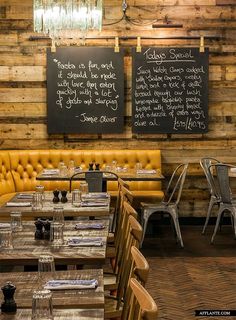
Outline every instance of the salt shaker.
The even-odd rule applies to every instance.
[[[35,234],[35,239],[39,240],[42,239],[43,239],[43,222],[42,220],[38,218],[35,222],[36,229]]]
[[[66,196],[67,195],[67,191],[66,190],[62,190],[61,192],[62,198],[61,196],[61,201],[62,203],[66,203],[68,200]]]
[[[0,289],[2,289],[4,297],[4,301],[1,305],[1,308],[2,312],[11,313],[12,313],[16,312],[17,308],[16,301],[15,303],[14,296],[13,298],[16,289],[15,285],[10,282],[8,282]]]
[[[54,197],[53,198],[53,203],[58,203],[60,201],[59,196],[59,192],[61,191],[57,190],[54,190],[53,193]]]

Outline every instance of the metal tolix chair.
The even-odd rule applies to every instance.
[[[234,199],[233,200],[233,196],[230,185],[230,180],[229,173],[230,169],[235,168],[236,171],[236,166],[229,164],[217,163],[213,165],[210,165],[209,169],[214,169],[216,173],[216,187],[219,192],[220,200],[218,213],[216,223],[213,234],[211,239],[211,243],[213,243],[218,229],[220,225],[220,223],[225,212],[229,212],[230,214],[234,232],[235,239],[236,237],[236,203]]]
[[[188,164],[180,164],[174,171],[168,184],[163,200],[159,203],[155,204],[151,203],[141,203],[141,222],[143,229],[143,237],[142,242],[143,242],[149,218],[153,213],[158,212],[164,212],[169,213],[173,221],[178,241],[180,242],[181,247],[184,247],[180,229],[178,218],[178,205],[181,197],[183,186],[187,172]]]
[[[205,223],[202,232],[202,234],[205,234],[206,228],[208,224],[211,214],[213,206],[216,205],[219,207],[220,201],[220,195],[219,195],[215,185],[213,176],[212,175],[212,170],[209,170],[209,167],[214,164],[220,163],[220,161],[214,158],[210,157],[205,157],[200,160],[200,164],[203,170],[206,177],[210,194],[210,199],[207,212]]]

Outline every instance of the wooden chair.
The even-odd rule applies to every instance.
[[[110,258],[111,266],[111,271],[104,274],[104,286],[105,290],[115,290],[117,289],[119,269],[122,263],[122,259],[124,259],[125,253],[124,249],[126,248],[125,246],[129,244],[129,241],[137,240],[137,245],[139,248],[140,242],[140,233],[138,232],[139,228],[139,225],[135,225],[134,221],[132,225],[130,230],[129,221],[129,216],[132,216],[136,221],[137,217],[137,213],[134,208],[125,201],[123,203],[122,215],[122,219],[120,220],[120,224],[116,234],[114,245],[113,247],[108,247],[107,252],[107,257]],[[132,238],[129,234],[131,231]],[[142,234],[142,227],[140,231]],[[110,248],[111,253],[108,252]],[[136,232],[135,230],[136,227]]]
[[[123,311],[123,304],[126,299],[127,290],[129,279],[133,276],[137,278],[141,283],[146,284],[147,279],[149,271],[149,266],[147,261],[138,249],[137,246],[140,242],[142,235],[142,230],[141,226],[138,222],[133,216],[129,216],[130,236],[133,240],[132,243],[129,239],[123,251],[125,252],[117,277],[118,284],[117,293],[115,297],[107,296],[105,298],[105,319],[110,319],[120,317]],[[130,245],[133,243],[135,245]]]
[[[158,316],[158,308],[155,302],[151,296],[147,291],[136,279],[132,278],[131,278],[129,282],[128,296],[125,302],[121,318],[121,320],[157,320]]]

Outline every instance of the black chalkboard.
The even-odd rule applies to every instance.
[[[199,52],[199,48],[178,48],[170,47],[166,48],[146,47],[139,53],[133,47],[132,56],[133,60],[132,93],[132,122],[133,132],[138,133],[200,133],[207,132],[208,128],[208,48],[205,48],[205,52]]]
[[[115,53],[113,48],[83,47],[70,47],[66,48],[58,48],[54,54],[49,48],[47,52],[47,108],[48,124],[47,122],[48,133],[119,133],[123,131],[124,121],[124,82],[123,59],[123,51]]]

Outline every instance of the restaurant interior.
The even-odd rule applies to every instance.
[[[236,208],[234,199],[236,190],[236,0],[50,0],[0,0],[0,288],[0,320],[100,320],[104,319],[149,320],[233,319],[236,315],[236,275],[235,270]]]

